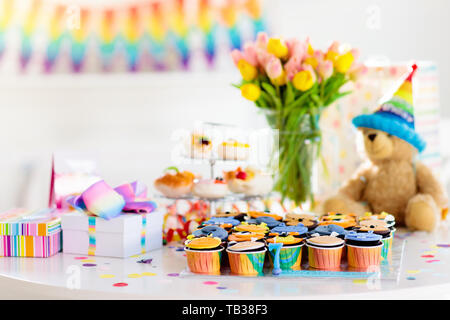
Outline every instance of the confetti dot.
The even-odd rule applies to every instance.
[[[136,262],[139,263],[149,264],[151,263],[153,259],[143,259]]]
[[[73,259],[78,260],[84,260],[89,258],[86,257],[76,257]]]
[[[450,244],[438,244],[435,246],[442,248],[450,248]]]
[[[81,262],[86,263],[96,262],[95,261],[94,259],[84,259],[82,260],[81,261]]]
[[[354,282],[352,283],[359,284],[365,284],[367,283],[367,279],[356,279],[352,281]]]
[[[221,290],[227,289],[228,288],[219,286],[215,288]]]
[[[174,277],[178,277],[179,275],[179,273],[170,273],[168,274],[167,275],[167,276]]]
[[[420,257],[425,258],[434,258],[434,255],[423,255]]]
[[[138,255],[134,255],[130,257],[132,258],[136,258],[140,257],[139,253]]]
[[[211,281],[207,281],[203,282],[203,284],[208,285],[217,285],[218,283],[219,282]]]
[[[119,282],[121,283],[116,283],[112,285],[115,287],[124,287],[129,285],[127,283]]]
[[[86,263],[82,264],[82,266],[87,267],[95,267],[96,265],[97,264],[89,263]]]
[[[130,274],[129,273],[128,278],[139,278],[143,276],[140,274],[134,273],[136,274]]]
[[[406,272],[409,274],[416,274],[421,272],[421,270],[407,270]]]
[[[433,263],[441,261],[437,259],[432,259],[434,260],[430,260],[424,261],[427,263]]]
[[[416,278],[414,277],[410,277],[412,276],[405,278],[408,280],[416,280]]]
[[[103,279],[112,278],[113,278],[116,276],[112,274],[100,274],[99,277]]]
[[[142,276],[156,276],[157,274],[156,273],[148,272],[144,272],[143,271]]]

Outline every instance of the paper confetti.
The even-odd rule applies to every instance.
[[[85,257],[76,257],[73,259],[78,260],[85,260],[89,258]]]
[[[157,274],[156,273],[148,272],[144,272],[143,271],[142,276],[156,276]]]
[[[208,285],[217,285],[218,283],[219,282],[211,281],[207,281],[203,282],[203,284]]]
[[[405,279],[410,280],[416,280],[416,278],[414,277],[408,277]]]
[[[126,283],[120,282],[122,283],[116,283],[112,285],[115,287],[124,287],[129,285]]]
[[[179,273],[170,273],[168,274],[167,275],[167,276],[172,277],[178,277],[179,275]]]
[[[137,263],[149,264],[151,263],[153,259],[144,259],[137,261]]]
[[[356,279],[352,281],[354,282],[352,283],[359,284],[365,284],[367,283],[367,279]]]
[[[128,278],[139,278],[143,276],[140,274],[135,273],[134,274],[130,274],[129,273]]]
[[[406,270],[406,273],[411,274],[417,274],[421,272],[421,270]]]
[[[100,274],[99,277],[103,279],[112,278],[113,278],[116,276],[112,274]]]
[[[434,260],[430,260],[424,261],[427,263],[433,263],[441,261],[437,259],[432,259]]]
[[[420,257],[425,258],[434,258],[434,255],[428,254],[427,255],[423,255]]]
[[[87,267],[94,267],[97,265],[95,264],[89,263],[86,263],[82,264],[82,266]]]
[[[84,259],[80,261],[84,263],[88,263],[97,262],[93,259]]]
[[[437,244],[436,246],[440,248],[450,248],[450,244]]]

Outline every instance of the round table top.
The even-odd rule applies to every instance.
[[[182,245],[177,243],[167,245],[163,249],[124,259],[103,257],[88,257],[61,253],[49,258],[26,258],[4,257],[0,258],[0,287],[10,290],[0,290],[0,298],[59,298],[156,299],[298,299],[382,298],[450,298],[450,237],[446,228],[442,228],[434,233],[397,231],[396,238],[407,240],[398,281],[387,280],[371,281],[360,279],[325,279],[258,277],[254,278],[226,276],[184,276],[186,261]]]

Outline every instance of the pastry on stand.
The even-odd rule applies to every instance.
[[[273,180],[272,175],[256,168],[251,166],[249,166],[244,170],[240,167],[233,171],[229,171],[225,173],[225,178],[227,182],[229,188],[231,192],[238,193],[242,193],[248,196],[260,196],[265,195],[271,192],[273,188]]]
[[[218,155],[219,159],[224,160],[231,160],[240,161],[247,160],[249,156],[249,150],[250,146],[246,143],[242,143],[234,140],[225,141],[220,144],[218,148]]]
[[[224,182],[223,178],[218,178],[214,179],[202,179],[195,183],[193,187],[192,192],[195,196],[202,198],[211,199],[215,199],[224,198],[229,192],[226,182]]]
[[[166,169],[167,173],[163,176],[155,180],[154,184],[155,188],[165,196],[169,198],[179,198],[187,195],[190,193],[194,183],[195,176],[192,172],[186,171],[181,172],[175,167],[170,167]]]

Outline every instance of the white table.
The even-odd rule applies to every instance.
[[[126,259],[99,257],[89,257],[85,260],[79,260],[80,256],[61,253],[53,257],[45,259],[31,258],[0,258],[0,299],[16,298],[87,299],[99,298],[112,299],[290,299],[358,299],[427,298],[450,299],[450,248],[435,245],[450,245],[450,235],[446,229],[442,228],[433,234],[421,233],[407,233],[403,230],[397,231],[397,236],[407,239],[404,258],[398,283],[394,281],[383,281],[375,282],[362,280],[340,279],[275,278],[271,277],[250,278],[242,277],[210,277],[206,276],[184,277],[178,275],[186,268],[184,252],[176,250],[182,245],[174,244],[157,251]],[[137,263],[140,259],[154,259],[150,264]],[[127,286],[117,287],[115,283],[126,283]]]

